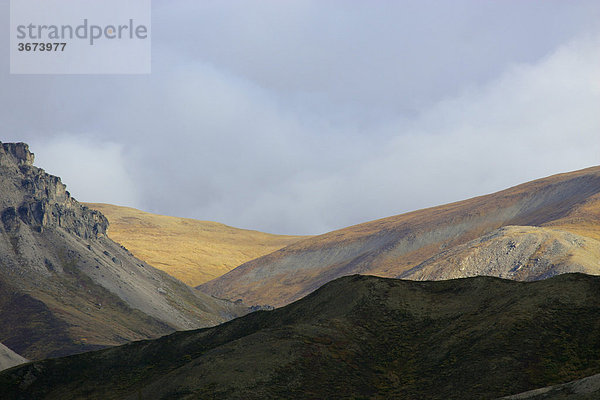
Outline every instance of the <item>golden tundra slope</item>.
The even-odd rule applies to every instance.
[[[153,266],[166,272],[191,286],[195,286],[220,276],[248,261],[275,251],[306,237],[275,235],[256,231],[234,228],[220,223],[152,214],[132,208],[107,204],[87,203],[88,207],[99,211],[106,216],[109,222],[108,236],[128,249],[137,257]]]
[[[218,297],[232,299],[243,299],[246,304],[266,304],[280,306],[301,298],[327,282],[341,276],[358,273],[389,277],[403,277],[409,279],[437,279],[442,276],[469,276],[484,272],[474,270],[481,267],[481,263],[462,262],[474,268],[457,274],[454,270],[463,258],[476,255],[480,262],[490,262],[494,254],[509,251],[514,247],[520,249],[509,258],[512,264],[500,262],[489,266],[488,274],[510,276],[509,271],[515,267],[515,279],[538,279],[567,271],[593,273],[600,273],[600,265],[594,254],[598,254],[600,234],[600,166],[553,176],[533,181],[492,194],[365,223],[300,241],[280,250],[242,265],[221,277],[200,286],[200,290]],[[435,257],[438,253],[452,250],[453,262]],[[534,259],[549,256],[553,263],[544,263]],[[520,226],[488,236],[497,230],[509,226]],[[436,267],[446,268],[443,273],[436,273]],[[542,231],[522,226],[543,227]],[[578,248],[569,249],[569,242]],[[554,240],[559,244],[553,248]]]

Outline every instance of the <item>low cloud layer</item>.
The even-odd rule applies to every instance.
[[[153,13],[153,75],[146,76],[16,76],[0,73],[0,139],[29,141],[41,167],[60,176],[79,200],[129,205],[154,212],[223,222],[231,225],[280,233],[319,233],[376,218],[487,193],[542,176],[600,164],[600,80],[600,30],[594,22],[600,15],[598,2],[502,2],[474,1],[448,2],[393,2],[305,1],[269,2],[155,1]],[[8,70],[6,42],[0,44],[4,72]],[[0,3],[3,16],[8,4]]]

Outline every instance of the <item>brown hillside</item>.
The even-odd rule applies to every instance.
[[[107,204],[87,203],[88,207],[102,212],[109,221],[108,237],[122,244],[137,257],[190,285],[195,286],[222,275],[239,265],[282,248],[305,237],[295,236],[274,235],[256,231],[234,228],[220,223],[152,214],[132,208]]]
[[[202,285],[201,290],[219,297],[234,299],[240,298],[249,304],[268,304],[280,306],[300,298],[329,281],[341,276],[357,273],[391,277],[398,276],[442,251],[474,240],[501,227],[510,225],[531,226],[545,226],[596,239],[600,239],[600,166],[574,172],[556,175],[526,183],[492,194],[357,225],[298,242],[278,251],[247,263],[219,278]]]

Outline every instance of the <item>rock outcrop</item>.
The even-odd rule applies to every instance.
[[[129,251],[106,236],[108,221],[100,212],[87,208],[75,200],[58,177],[50,175],[33,165],[34,157],[25,143],[0,143],[0,341],[18,353],[30,359],[69,354],[161,335],[177,330],[211,326],[228,320],[246,312],[242,306],[219,300],[197,292],[176,279],[135,258]]]
[[[11,232],[17,231],[22,223],[40,232],[47,228],[59,227],[84,239],[101,237],[105,235],[108,225],[107,219],[98,211],[91,210],[74,200],[59,177],[47,174],[44,170],[33,166],[34,154],[30,152],[27,144],[21,143],[3,143],[0,152],[0,167],[2,171],[2,195],[1,202],[2,206],[1,215],[2,225],[5,230]]]

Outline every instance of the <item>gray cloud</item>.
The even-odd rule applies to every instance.
[[[450,2],[258,1],[154,1],[153,17],[153,74],[148,76],[12,76],[0,73],[0,140],[29,140],[41,166],[61,176],[77,199],[129,205],[159,213],[221,221],[232,225],[283,233],[317,233],[363,221],[490,192],[530,179],[600,163],[598,140],[600,92],[596,71],[600,68],[597,21],[600,13],[598,2],[454,1]],[[9,71],[5,40],[0,49],[4,71]],[[2,3],[1,15],[8,15],[6,2]]]

